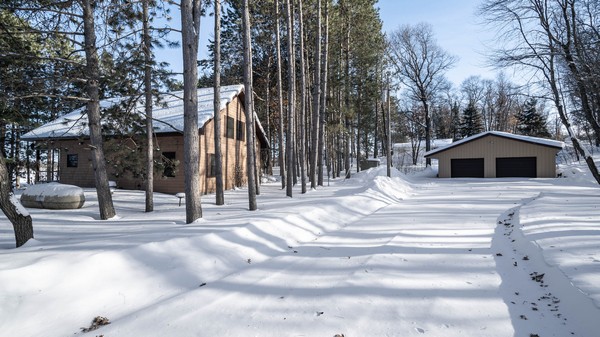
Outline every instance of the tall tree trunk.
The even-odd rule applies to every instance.
[[[256,179],[255,166],[256,168],[254,141],[253,131],[254,125],[253,96],[252,69],[252,55],[250,31],[251,29],[248,0],[244,0],[243,5],[243,38],[244,60],[244,74],[245,96],[246,133],[247,167],[248,186],[249,206],[249,210],[253,211],[257,209],[256,192]]]
[[[426,147],[425,151],[427,152],[431,150],[431,115],[427,98],[424,98],[422,101],[425,117],[425,137]],[[426,160],[426,166],[431,166],[431,158],[427,157]]]
[[[317,163],[318,170],[317,171],[318,185],[323,187],[323,164],[326,135],[327,105],[328,79],[328,62],[329,40],[329,0],[325,0],[325,28],[323,40],[322,68],[321,83],[322,87],[321,92],[319,132],[318,150],[317,153],[318,156]]]
[[[293,13],[291,7],[290,0],[286,0],[287,38],[288,36],[288,70],[288,119],[287,138],[287,173],[286,196],[293,197],[294,161],[295,127],[295,62],[294,39]]]
[[[392,153],[391,130],[391,111],[390,88],[390,80],[388,75],[387,84],[387,117],[385,120],[385,133],[387,142],[386,147],[386,153],[387,161],[386,159],[387,169],[387,177],[391,177]]]
[[[144,72],[145,115],[146,123],[146,138],[147,142],[146,153],[146,175],[145,198],[145,212],[153,212],[153,190],[154,186],[153,182],[154,170],[154,151],[153,138],[154,134],[153,127],[152,86],[152,50],[149,20],[149,0],[142,0],[143,12],[143,46],[145,67]]]
[[[270,111],[271,103],[271,73],[269,70],[266,75],[266,88],[267,88],[265,96],[266,106],[265,111],[266,109],[266,136],[270,144],[274,144],[272,136],[271,119],[271,109]],[[272,154],[275,151],[269,151],[269,155],[265,156],[267,163],[266,171],[267,175],[273,175],[273,161]],[[268,57],[267,68],[271,70],[272,62],[272,57],[271,55]]]
[[[184,87],[183,91],[184,123],[184,171],[186,211],[186,223],[191,223],[202,217],[200,181],[200,144],[198,124],[198,111],[197,90],[198,76],[197,61],[200,25],[201,13],[201,0],[181,0],[181,13],[183,61],[183,66],[184,70],[183,79]]]
[[[32,217],[21,207],[20,209],[16,204],[18,201],[11,191],[11,180],[8,173],[5,159],[0,150],[0,208],[5,215],[12,224],[14,231],[16,243],[16,248],[21,246],[34,237],[32,222]]]
[[[573,131],[567,115],[563,106],[556,76],[554,60],[555,55],[550,55],[549,58],[545,75],[551,90],[554,102],[558,112],[561,121],[565,128],[566,128],[575,150],[583,157],[597,183],[600,184],[600,173],[595,163],[591,154],[583,147]]]
[[[214,102],[213,100],[214,108],[214,142],[215,164],[216,194],[216,205],[224,205],[224,192],[223,169],[222,161],[221,140],[222,138],[220,106],[220,90],[221,44],[220,28],[221,22],[221,0],[214,0],[214,11],[215,15],[214,36]]]
[[[356,171],[357,173],[361,171],[361,162],[362,158],[361,151],[361,141],[362,131],[361,124],[362,118],[361,120],[362,115],[361,111],[362,99],[363,90],[362,89],[362,81],[359,80],[358,89],[358,96],[356,106],[357,110],[356,117],[356,139],[355,146],[356,152]]]
[[[316,17],[315,44],[314,74],[313,93],[313,105],[311,125],[311,139],[309,165],[311,189],[315,189],[317,185],[317,174],[316,176],[318,151],[320,111],[321,87],[321,16],[321,0],[317,0]]]
[[[105,220],[114,217],[116,214],[113,204],[112,197],[110,190],[103,148],[103,141],[101,131],[101,121],[99,99],[99,82],[100,76],[99,63],[96,42],[93,1],[89,0],[82,0],[85,51],[87,80],[86,84],[88,99],[87,108],[87,112],[90,135],[90,143],[92,158],[92,165],[94,172],[100,215],[100,219]]]
[[[285,131],[284,124],[283,96],[282,83],[282,66],[280,34],[280,23],[279,0],[274,0],[276,21],[275,25],[277,65],[277,85],[278,101],[279,123],[278,145],[279,153],[278,158],[280,170],[280,177],[282,186],[282,190],[286,185],[286,164],[284,136]]]
[[[344,18],[345,39],[344,40],[344,53],[345,81],[344,85],[345,91],[345,108],[346,112],[345,120],[344,149],[344,159],[345,177],[350,179],[351,173],[351,163],[352,147],[351,124],[350,118],[348,114],[350,110],[350,46],[351,48],[350,39],[350,28],[349,15],[345,13]],[[344,12],[348,11],[345,0],[340,3]]]
[[[299,42],[300,46],[301,68],[301,88],[300,99],[299,126],[300,137],[299,156],[301,183],[301,193],[305,194],[307,190],[306,177],[306,119],[306,101],[307,97],[306,86],[306,55],[304,45],[304,34],[303,11],[303,4],[302,0],[298,0],[299,23],[300,37]]]

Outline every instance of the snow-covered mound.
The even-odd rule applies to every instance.
[[[69,185],[52,182],[53,183],[36,184],[29,187],[22,193],[20,200],[22,205],[26,207],[52,209],[77,209],[82,207],[85,202],[85,197],[83,189],[73,185]]]

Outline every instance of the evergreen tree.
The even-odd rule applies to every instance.
[[[458,140],[460,137],[461,130],[460,129],[460,110],[457,102],[454,102],[454,103],[451,109],[451,119],[452,123],[451,130],[451,135],[453,140]]]
[[[216,205],[224,205],[224,190],[223,167],[223,163],[221,145],[222,130],[221,129],[221,117],[220,113],[221,109],[220,105],[221,67],[221,38],[220,34],[221,26],[221,0],[214,0],[214,13],[215,17],[214,34],[214,51],[213,88],[214,92],[213,103],[214,128],[215,168],[215,178],[216,182],[215,201]]]
[[[474,102],[469,102],[468,106],[463,112],[461,123],[461,133],[463,137],[468,137],[479,133],[483,131],[483,127],[482,118]]]
[[[548,130],[547,125],[546,117],[539,112],[537,108],[537,100],[533,98],[529,98],[524,104],[522,108],[517,115],[517,122],[516,133],[523,135],[537,137],[550,138],[551,136]]]
[[[252,60],[251,33],[250,35],[251,26],[249,8],[249,0],[243,0],[243,43],[244,55],[243,59],[244,63],[244,88],[246,127],[246,165],[248,184],[249,210],[253,211],[258,209],[256,197],[257,193],[256,182],[256,166],[254,140],[254,130],[255,126],[254,121],[253,91]]]
[[[183,60],[184,72],[183,77],[184,87],[183,91],[184,105],[184,171],[186,211],[186,223],[191,223],[202,217],[200,186],[201,186],[199,161],[200,153],[198,125],[198,103],[197,99],[198,67],[197,61],[201,14],[201,2],[198,0],[185,0],[181,2],[181,28],[183,51]]]

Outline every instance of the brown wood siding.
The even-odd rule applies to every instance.
[[[89,145],[89,140],[82,141],[76,140],[56,140],[52,145],[59,150],[59,182],[83,187],[94,187],[95,185],[94,171],[92,165],[92,160],[91,151]],[[78,158],[78,162],[77,167],[67,167],[67,155],[77,154]]]
[[[451,177],[451,159],[470,158],[484,158],[484,175],[487,179],[496,177],[496,158],[507,157],[537,157],[537,177],[542,178],[552,178],[556,176],[556,165],[555,158],[559,149],[532,143],[525,142],[497,136],[493,135],[489,135],[457,146],[453,148],[435,154],[430,157],[439,160],[439,169],[438,174],[440,178],[447,178]]]
[[[236,128],[233,139],[225,137],[226,127],[226,115],[235,119],[234,125],[237,128],[237,121],[241,121],[245,128],[245,116],[244,109],[239,96],[232,100],[221,112],[222,132],[222,143],[224,186],[228,189],[247,185],[246,168],[246,133],[244,129],[245,138],[241,141],[236,139]],[[94,187],[95,183],[91,161],[91,154],[89,148],[89,141],[69,140],[55,141],[55,147],[60,149],[60,159],[59,174],[61,183],[70,184],[82,187]],[[158,133],[155,138],[155,148],[161,149],[155,153],[155,160],[160,160],[159,155],[164,152],[175,152],[176,159],[179,163],[174,177],[165,177],[161,175],[154,175],[154,192],[173,194],[184,191],[183,156],[183,135],[173,133],[167,135]],[[211,193],[215,191],[216,178],[207,176],[209,155],[214,153],[214,119],[205,124],[204,129],[200,136],[200,147],[201,151],[200,160],[201,190],[203,194]],[[115,177],[109,166],[109,179],[117,182],[118,188],[131,189],[144,189],[144,181],[140,178],[136,179],[130,176]],[[78,167],[67,167],[67,154],[78,154]],[[260,155],[257,156],[257,167],[261,168]],[[257,139],[256,150],[260,154],[260,145]]]

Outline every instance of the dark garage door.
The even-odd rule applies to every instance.
[[[451,159],[451,177],[454,178],[470,177],[471,178],[484,178],[484,158],[472,158],[470,159]]]
[[[512,158],[496,158],[496,177],[500,178],[509,177],[522,177],[533,178],[537,177],[536,157],[514,157]]]

